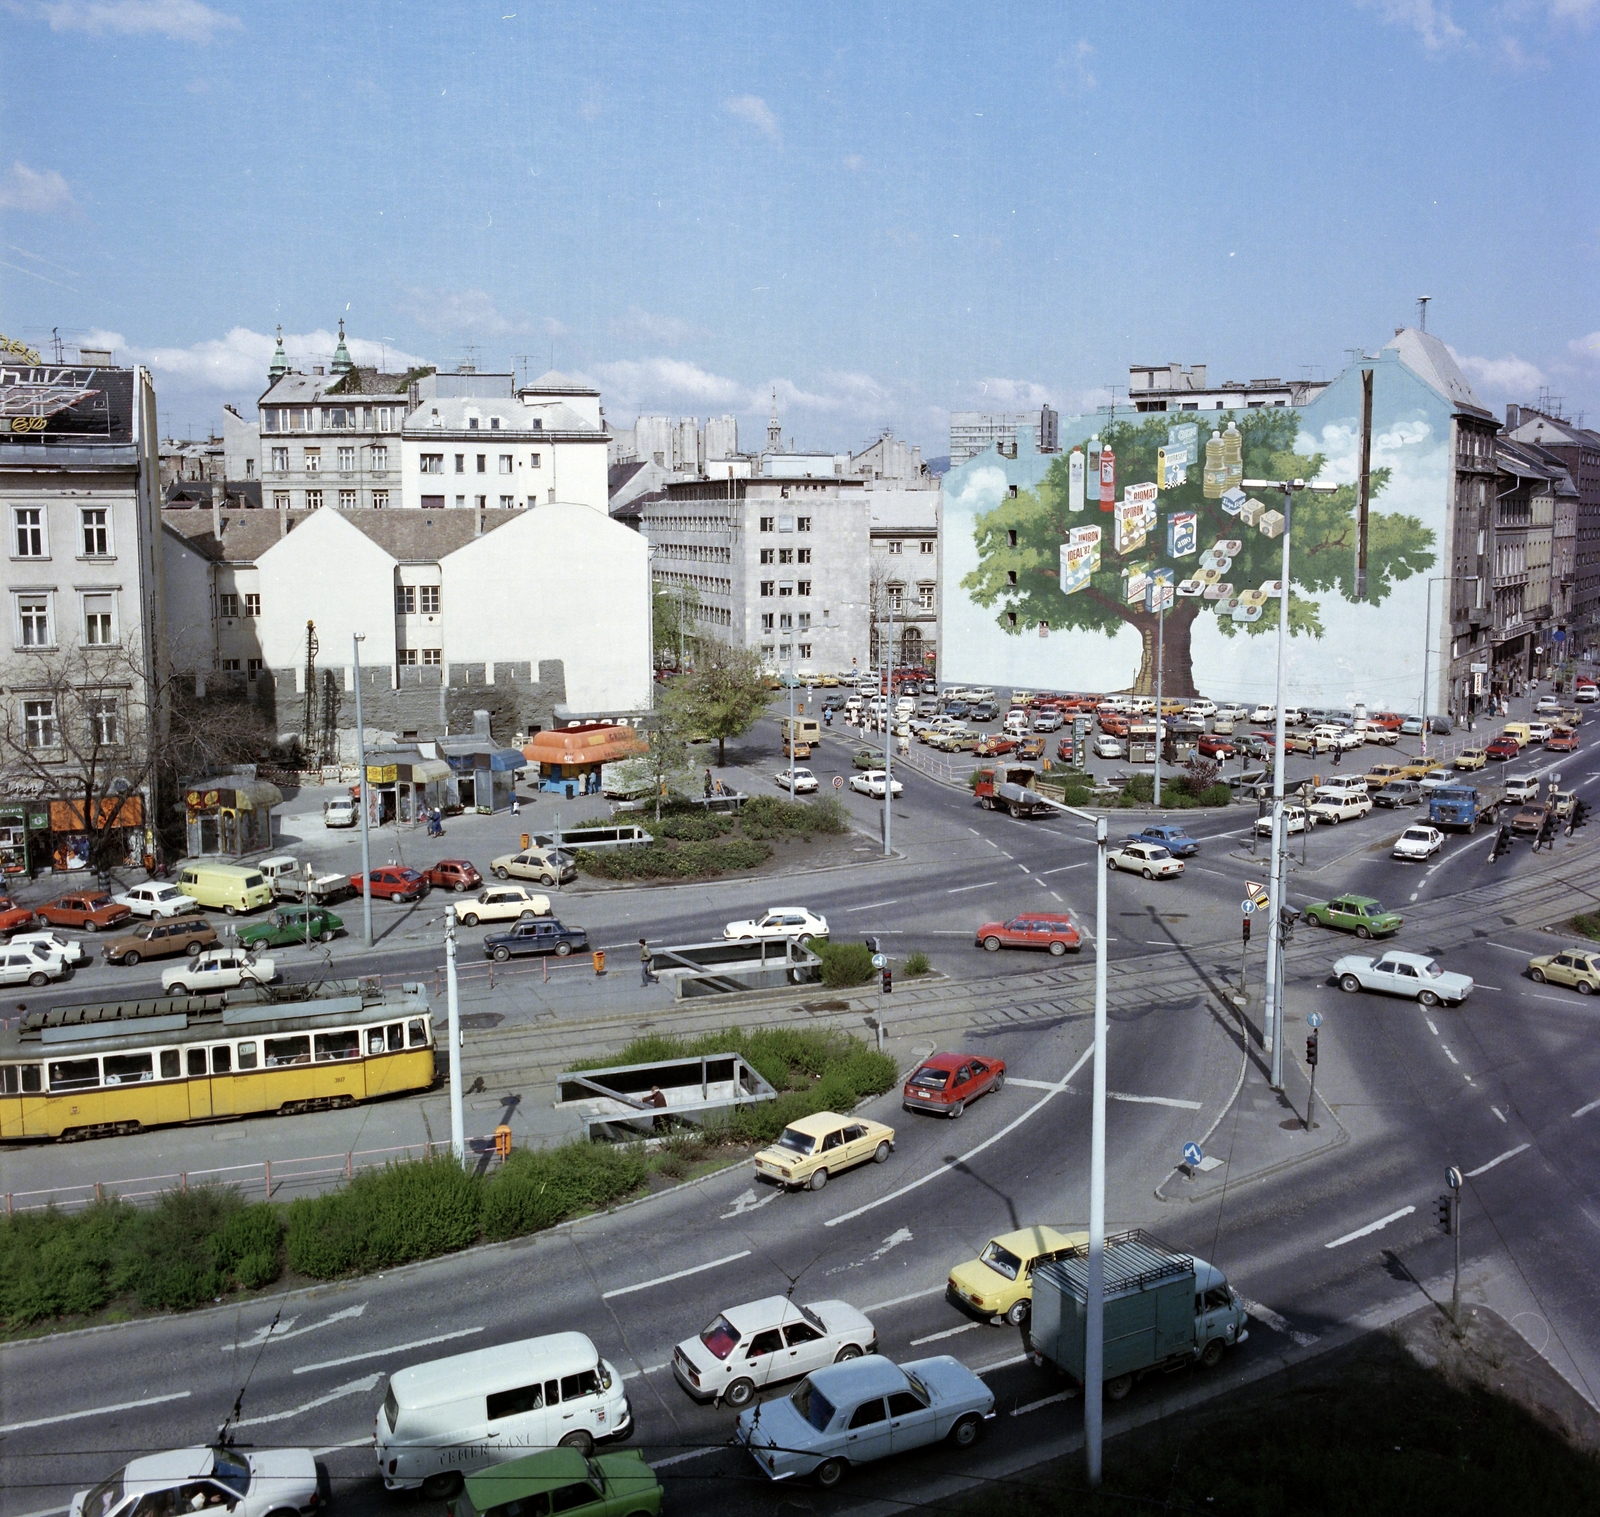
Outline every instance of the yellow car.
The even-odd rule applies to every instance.
[[[754,1159],[756,1175],[788,1188],[821,1191],[833,1173],[869,1161],[886,1162],[894,1146],[895,1129],[868,1119],[821,1111],[789,1124],[775,1143],[759,1152]]]
[[[1593,995],[1600,986],[1600,950],[1567,947],[1555,954],[1538,956],[1530,960],[1528,967],[1529,976],[1536,983],[1547,983],[1575,987],[1582,995]]]
[[[1037,1265],[1045,1263],[1072,1249],[1087,1246],[1087,1232],[1065,1234],[1046,1226],[1037,1225],[992,1238],[976,1259],[953,1267],[947,1281],[947,1298],[989,1315],[1001,1317],[1015,1327],[1026,1323],[1031,1312],[1031,1274]]]
[[[1484,750],[1480,748],[1468,748],[1459,753],[1454,761],[1454,767],[1459,770],[1468,771],[1482,770],[1486,766],[1487,756]]]

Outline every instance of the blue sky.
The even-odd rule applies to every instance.
[[[939,455],[950,409],[1094,406],[1135,362],[1206,362],[1214,379],[1338,372],[1350,347],[1377,348],[1430,294],[1429,327],[1453,346],[1487,403],[1533,399],[1542,385],[1600,424],[1599,0],[1328,0],[1322,4],[774,4],[286,3],[185,0],[0,0],[0,75],[9,109],[0,164],[0,330],[41,345],[56,327],[71,345],[98,336],[155,370],[166,431],[202,435],[229,400],[250,414],[280,322],[298,360],[325,359],[342,315],[358,357],[561,368],[597,383],[614,425],[645,412],[738,414],[745,441],[762,429],[772,389],[798,447],[858,447],[887,425]]]

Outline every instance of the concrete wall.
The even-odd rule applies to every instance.
[[[553,441],[535,432],[481,432],[463,435],[419,429],[404,436],[399,498],[391,498],[391,504],[420,509],[424,496],[442,496],[445,509],[456,509],[458,495],[468,509],[474,508],[477,495],[484,495],[487,508],[499,508],[501,495],[512,495],[516,507],[523,508],[531,499],[539,506],[549,505],[552,489],[557,503],[578,503],[605,514],[609,508],[607,450],[603,433],[584,441]],[[443,454],[444,474],[421,473],[422,454]],[[497,471],[500,454],[512,455],[512,474],[504,475]],[[486,473],[476,473],[475,459],[480,452],[486,459]],[[454,473],[456,454],[464,455],[466,473]]]

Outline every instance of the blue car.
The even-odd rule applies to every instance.
[[[1149,825],[1139,833],[1125,838],[1124,842],[1154,843],[1166,848],[1174,857],[1185,858],[1194,855],[1199,851],[1199,843],[1187,835],[1180,825]]]

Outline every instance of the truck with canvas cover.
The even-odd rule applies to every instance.
[[[1028,765],[1009,766],[982,766],[976,772],[974,793],[984,809],[1004,811],[1013,816],[1030,817],[1048,814],[1060,809],[1032,787],[1036,771]]]

